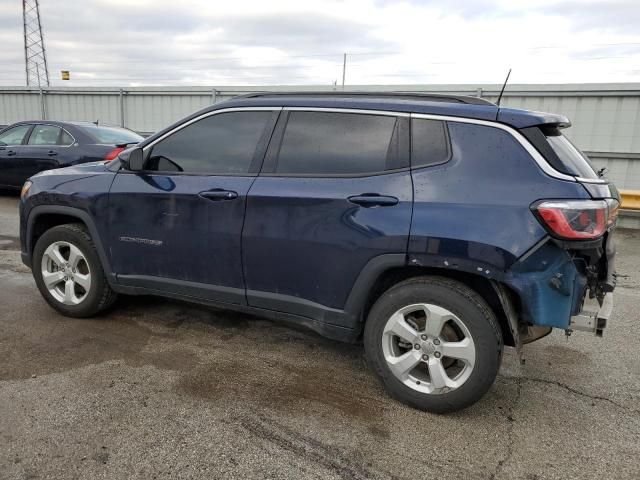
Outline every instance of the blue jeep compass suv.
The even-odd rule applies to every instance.
[[[585,156],[561,133],[570,121],[558,115],[503,108],[478,98],[431,95],[336,93],[253,94],[208,107],[167,128],[120,154],[115,161],[81,165],[39,173],[23,186],[21,209],[22,260],[32,269],[39,290],[50,305],[67,316],[90,317],[110,306],[118,294],[152,294],[249,311],[301,324],[335,340],[363,341],[368,361],[391,395],[417,408],[437,412],[455,411],[474,403],[490,388],[497,374],[504,344],[516,348],[548,334],[552,327],[601,333],[612,310],[612,291],[615,285],[613,231],[620,199],[615,188],[596,173]]]

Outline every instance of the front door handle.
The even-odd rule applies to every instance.
[[[360,195],[352,196],[348,197],[349,202],[359,205],[366,208],[392,206],[397,205],[399,201],[398,198],[391,196],[381,195],[373,193],[366,193]]]
[[[7,153],[7,156],[15,156],[17,153],[14,151],[13,150],[9,150]]]
[[[47,153],[48,155],[49,156],[56,156],[58,153],[55,151],[51,150]]]
[[[208,200],[214,201],[218,201],[231,200],[236,199],[238,196],[237,192],[229,190],[216,189],[216,190],[205,191],[199,193],[199,196]]]

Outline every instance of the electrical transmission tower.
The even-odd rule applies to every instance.
[[[24,38],[26,80],[27,86],[49,87],[49,76],[40,16],[38,0],[22,0],[23,8]]]

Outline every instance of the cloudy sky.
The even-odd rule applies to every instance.
[[[39,0],[52,85],[105,85],[124,86],[147,85],[329,85],[342,82],[343,52],[347,53],[346,84],[500,83],[511,66],[513,83],[621,82],[640,81],[640,8],[637,0],[543,0],[450,0],[446,1],[414,0],[401,1],[379,0],[329,1],[305,0],[231,1],[197,0]],[[25,85],[21,0],[0,0],[0,85]],[[64,83],[59,77],[62,69],[71,71],[72,80]]]

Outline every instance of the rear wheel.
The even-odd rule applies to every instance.
[[[112,304],[116,296],[109,286],[92,239],[82,224],[66,224],[51,228],[39,238],[34,249],[32,268],[33,274],[40,293],[51,306],[65,315],[75,317],[88,317],[94,315]]]
[[[460,410],[476,402],[490,387],[494,381],[499,367],[502,349],[502,336],[494,313],[479,295],[462,283],[439,277],[421,277],[408,280],[393,287],[381,296],[371,310],[365,328],[365,347],[368,361],[391,395],[403,402],[419,409],[440,413]]]

